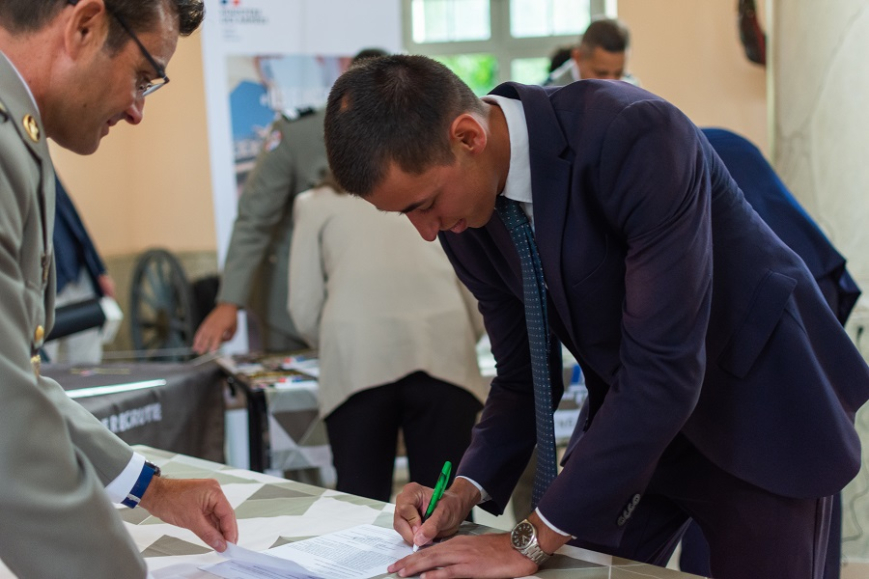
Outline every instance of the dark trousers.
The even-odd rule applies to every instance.
[[[711,463],[680,435],[665,452],[646,491],[625,527],[625,533],[619,546],[615,549],[591,545],[578,545],[618,556],[665,566],[692,519],[698,524],[709,543],[711,576],[717,579],[746,579],[773,577],[793,579],[819,579],[823,578],[833,498],[795,499],[776,495],[734,477]]]
[[[423,372],[415,372],[393,383],[375,387],[354,394],[325,419],[337,475],[337,490],[386,502],[390,501],[399,430],[403,433],[408,461],[410,480],[433,488],[446,460],[452,461],[454,473],[462,456],[470,443],[471,431],[482,405],[471,393],[459,387],[432,377]]]
[[[679,561],[679,567],[681,571],[703,576],[711,576],[709,546],[699,527],[696,523],[692,523],[683,536],[681,542],[682,546]],[[824,573],[824,579],[839,579],[841,572],[842,503],[841,493],[834,496],[831,521]]]

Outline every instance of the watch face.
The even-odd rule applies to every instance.
[[[528,521],[523,521],[515,526],[511,534],[511,543],[514,548],[521,550],[528,546],[531,542],[535,534],[535,529]]]

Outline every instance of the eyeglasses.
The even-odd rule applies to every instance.
[[[166,76],[164,67],[159,64],[145,47],[124,19],[113,9],[106,4],[106,9],[117,20],[120,25],[136,44],[144,57],[155,70],[157,78],[154,80],[144,82],[137,87],[137,91],[141,98],[143,98],[151,94],[168,83],[170,79]],[[79,0],[66,0],[69,4],[76,5]]]

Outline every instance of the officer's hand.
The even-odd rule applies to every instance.
[[[238,306],[231,303],[221,302],[212,310],[199,327],[194,337],[193,350],[198,354],[216,351],[224,341],[231,339],[236,332],[237,324]]]
[[[162,477],[153,477],[139,505],[153,515],[168,523],[191,530],[208,545],[219,552],[225,551],[227,542],[238,543],[238,527],[234,511],[215,479],[169,479]]]

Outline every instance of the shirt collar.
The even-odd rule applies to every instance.
[[[520,202],[523,210],[526,214],[533,229],[534,228],[528,128],[523,106],[520,100],[497,95],[486,95],[482,100],[500,107],[506,120],[510,143],[510,163],[507,177],[502,195],[509,199]]]
[[[28,84],[25,80],[16,66],[1,50],[0,55],[8,62],[17,75],[21,82],[25,88],[33,106],[36,111],[39,111],[39,108],[36,102],[33,94]]]
[[[529,154],[529,138],[525,115],[521,101],[497,95],[486,95],[483,100],[500,107],[505,117],[510,141],[510,161],[508,173],[504,189],[502,194],[509,199],[524,203],[532,203],[530,159]]]

